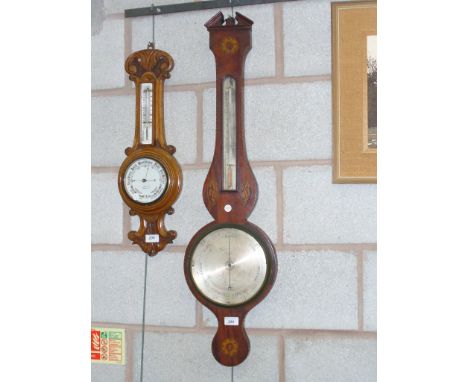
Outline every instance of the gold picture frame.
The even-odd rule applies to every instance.
[[[332,3],[332,50],[333,126],[333,183],[377,183],[377,125],[376,121],[377,83],[376,41],[377,29],[377,3],[373,1],[362,1],[358,2],[340,2]],[[367,122],[372,120],[372,125]]]

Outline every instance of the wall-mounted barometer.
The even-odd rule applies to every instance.
[[[175,147],[166,143],[164,125],[164,81],[168,78],[173,67],[173,58],[167,53],[156,49],[150,44],[147,49],[132,53],[125,62],[125,67],[130,79],[135,82],[136,96],[136,122],[133,146],[124,150],[127,157],[123,162],[119,170],[118,183],[120,193],[124,201],[130,207],[130,215],[138,215],[140,220],[138,231],[129,231],[128,237],[132,242],[139,245],[143,251],[152,256],[164,249],[168,243],[172,243],[176,236],[176,232],[167,230],[164,223],[165,215],[174,213],[172,206],[181,192],[182,182],[182,172],[178,163],[174,157]]]
[[[234,366],[243,362],[249,353],[250,345],[244,326],[245,315],[268,294],[274,283],[277,272],[276,252],[270,239],[261,229],[247,220],[257,201],[257,183],[248,161],[245,147],[243,107],[244,95],[244,64],[246,56],[251,48],[251,30],[253,22],[239,13],[226,19],[220,11],[205,24],[210,34],[210,48],[214,54],[216,62],[216,137],[214,157],[203,188],[203,200],[214,221],[200,229],[191,240],[186,251],[184,263],[185,277],[192,292],[199,301],[216,315],[218,322],[218,329],[212,343],[212,351],[215,358],[224,366]]]

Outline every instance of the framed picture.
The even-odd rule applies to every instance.
[[[377,179],[377,2],[342,2],[332,3],[332,47],[333,103],[333,183],[376,183]]]

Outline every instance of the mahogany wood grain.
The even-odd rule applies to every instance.
[[[199,301],[216,315],[218,322],[218,328],[212,343],[212,352],[217,361],[226,366],[236,366],[245,360],[249,353],[250,347],[249,339],[244,327],[244,321],[248,312],[268,295],[275,281],[277,272],[277,260],[275,248],[267,235],[258,227],[247,220],[254,208],[258,197],[258,186],[247,156],[244,134],[244,65],[246,57],[251,48],[251,31],[253,22],[246,17],[236,12],[235,19],[230,17],[225,20],[223,13],[219,12],[205,24],[210,34],[210,48],[215,56],[216,66],[216,136],[214,156],[203,189],[203,200],[214,221],[201,228],[191,240],[186,250],[184,265],[185,276],[190,290]],[[264,283],[261,289],[254,297],[243,304],[235,306],[224,306],[207,299],[197,288],[191,275],[191,257],[199,241],[213,230],[224,227],[234,227],[250,233],[261,245],[267,257],[267,271]],[[236,188],[233,192],[223,190],[223,83],[226,76],[234,77],[236,84]],[[239,326],[225,326],[224,317],[239,317]],[[228,204],[233,208],[229,213],[224,207]]]

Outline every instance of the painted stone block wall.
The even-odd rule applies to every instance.
[[[244,7],[236,9],[253,20],[253,47],[246,62],[245,123],[248,152],[259,186],[259,201],[250,220],[264,228],[276,245],[279,261],[278,280],[270,295],[248,315],[247,324],[252,344],[250,357],[234,370],[234,381],[279,382],[375,382],[376,376],[376,185],[332,185],[330,0],[311,0]],[[216,10],[157,16],[155,22],[156,47],[168,51],[176,61],[172,76],[166,83],[166,130],[168,142],[178,147],[176,155],[184,170],[184,188],[173,215],[167,219],[167,227],[178,231],[177,241],[164,252],[149,260],[144,381],[211,382],[230,381],[230,370],[217,364],[211,354],[210,345],[214,330],[214,316],[195,301],[185,283],[182,266],[185,247],[194,233],[211,219],[202,202],[202,186],[212,156],[214,140],[215,74],[214,60],[208,45],[208,34],[203,25]],[[94,325],[126,328],[128,346],[126,366],[92,365],[92,382],[129,382],[139,380],[140,345],[143,287],[144,255],[125,238],[134,223],[117,192],[117,173],[126,147],[131,144],[134,125],[134,91],[123,69],[125,57],[135,50],[144,49],[151,38],[151,17],[124,19],[123,9],[150,5],[143,1],[117,0],[97,0],[93,2],[92,71],[92,319]],[[155,1],[154,5],[182,2],[178,0]]]

